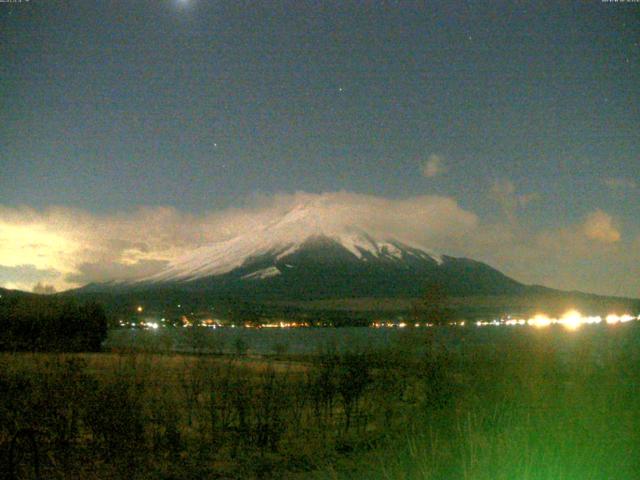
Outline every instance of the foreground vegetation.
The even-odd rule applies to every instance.
[[[188,356],[127,352],[103,354],[3,354],[0,358],[0,445],[4,478],[203,478],[530,479],[640,479],[640,330],[637,325],[620,325],[615,328],[595,327],[576,332],[526,329],[483,345],[444,347],[427,331],[408,332],[393,348],[337,353],[328,348],[311,357]]]

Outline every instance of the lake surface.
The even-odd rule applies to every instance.
[[[111,330],[104,345],[106,349],[122,349],[145,350],[187,353],[204,353],[227,354],[244,353],[256,355],[284,354],[297,355],[311,355],[326,352],[367,351],[392,348],[401,350],[409,354],[424,352],[432,337],[447,349],[458,351],[467,347],[482,345],[491,347],[529,339],[541,339],[565,355],[580,354],[588,347],[590,355],[598,357],[621,348],[640,349],[640,321],[622,325],[586,325],[575,331],[568,331],[559,326],[553,326],[543,329],[527,326],[477,327],[473,326],[425,328],[414,329],[350,327],[338,328],[216,328],[161,328],[157,330],[123,329]]]

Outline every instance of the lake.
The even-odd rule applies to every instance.
[[[350,327],[336,328],[201,328],[161,328],[157,330],[125,329],[111,329],[104,345],[105,349],[125,349],[187,353],[235,354],[239,352],[254,355],[284,354],[293,355],[310,355],[326,352],[366,351],[392,348],[401,350],[409,354],[418,354],[425,350],[429,337],[451,350],[459,351],[468,346],[484,345],[490,347],[525,340],[529,338],[544,339],[549,345],[565,355],[576,354],[576,349],[584,350],[588,346],[590,354],[598,358],[610,351],[627,347],[640,348],[640,321],[627,324],[609,325],[585,325],[575,331],[568,331],[558,325],[541,329],[529,326],[507,326],[485,327],[467,326],[424,328],[415,329]]]

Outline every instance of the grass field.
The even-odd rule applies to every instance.
[[[640,324],[584,327],[573,333],[555,327],[542,330],[524,328],[511,335],[495,335],[494,342],[444,344],[428,330],[407,332],[386,349],[362,349],[346,352],[325,351],[315,356],[194,356],[129,352],[97,354],[0,354],[0,444],[4,478],[125,478],[180,479],[184,478],[345,479],[640,479]]]

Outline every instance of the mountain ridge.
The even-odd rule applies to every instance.
[[[114,281],[83,286],[68,295],[91,296],[130,309],[131,305],[148,304],[163,305],[170,309],[186,303],[208,309],[217,304],[238,305],[249,303],[264,306],[258,311],[268,311],[267,305],[303,305],[323,301],[330,309],[332,304],[351,299],[417,299],[435,284],[449,298],[467,298],[479,306],[476,312],[500,315],[510,311],[509,304],[524,305],[530,297],[531,308],[543,307],[547,298],[550,304],[578,304],[585,299],[589,305],[611,304],[611,299],[595,295],[570,293],[539,286],[527,286],[481,261],[437,253],[428,248],[383,232],[365,228],[357,222],[347,224],[323,206],[314,205],[300,205],[277,218],[262,223],[224,240],[201,246],[170,262],[165,269],[153,275],[126,281]],[[274,309],[276,315],[287,315],[288,307]]]
[[[518,293],[525,286],[480,261],[439,255],[406,245],[396,240],[375,240],[369,236],[330,237],[323,235],[311,235],[301,242],[277,245],[255,250],[246,257],[229,261],[222,267],[214,262],[198,264],[192,258],[201,260],[199,251],[195,257],[186,259],[186,268],[177,263],[159,274],[129,282],[94,284],[84,288],[91,291],[148,290],[168,287],[189,291],[197,291],[220,295],[245,294],[260,298],[275,299],[287,298],[298,299],[333,298],[364,296],[415,296],[420,294],[428,284],[438,283],[453,295]]]

